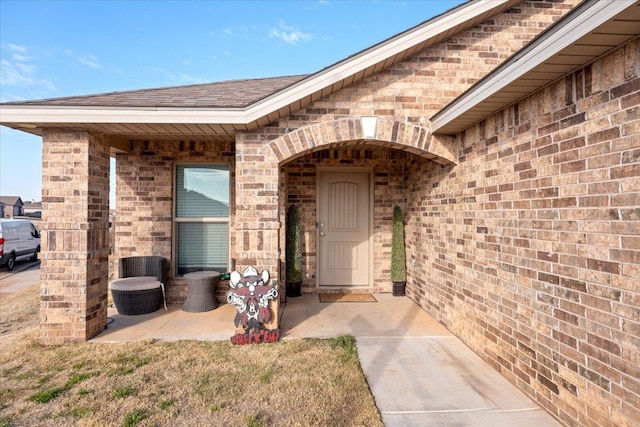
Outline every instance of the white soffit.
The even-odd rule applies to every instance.
[[[545,85],[591,61],[637,35],[640,31],[640,0],[587,0],[568,15],[483,79],[431,118],[432,132],[443,134],[456,134],[474,123],[532,93]],[[626,13],[628,9],[635,6],[634,13]],[[609,22],[616,18],[621,22]]]
[[[520,0],[472,0],[426,22],[344,60],[260,101],[245,108],[221,108],[145,107],[130,108],[114,107],[81,107],[0,105],[0,123],[16,125],[37,123],[39,128],[47,124],[127,123],[134,124],[144,123],[151,124],[176,123],[189,124],[216,123],[236,125],[243,125],[259,122],[263,119],[281,111],[287,111],[289,106],[318,93],[351,78],[355,75],[392,59],[424,41],[437,38],[451,30],[486,14],[491,15],[512,6]]]

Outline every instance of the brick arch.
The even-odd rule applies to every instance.
[[[321,122],[302,127],[281,136],[269,143],[269,145],[280,165],[296,158],[332,145],[342,143],[351,143],[356,144],[365,141],[371,144],[407,151],[432,160],[441,164],[457,164],[453,149],[453,138],[434,137],[431,133],[429,128],[415,125],[411,123],[382,118],[377,118],[377,124],[374,138],[364,138],[361,117],[349,117],[330,121]]]

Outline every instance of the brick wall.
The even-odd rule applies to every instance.
[[[410,123],[424,124],[424,119],[430,117],[514,53],[520,49],[546,28],[565,14],[582,0],[542,0],[538,1],[524,1],[503,13],[422,51],[404,61],[362,80],[316,102],[272,126],[269,133],[274,134],[279,126],[285,132],[319,121],[334,120],[341,117],[359,117],[365,115],[373,115]]]
[[[640,419],[640,41],[636,41],[471,128],[460,135],[460,163],[454,167],[439,166],[412,156],[407,164],[407,236],[410,265],[408,294],[506,377],[567,425],[604,426],[632,426]]]
[[[107,316],[107,290],[108,260],[109,151],[108,145],[100,138],[83,131],[46,130],[43,136],[43,180],[42,191],[43,217],[40,224],[41,230],[41,340],[42,344],[57,344],[86,340],[105,330]]]
[[[235,152],[234,144],[197,141],[133,141],[131,152],[118,154],[116,158],[116,203],[115,248],[113,252],[116,258],[131,256],[156,255],[166,257],[170,262],[171,268],[174,204],[174,195],[175,165],[187,163],[214,163],[230,165],[231,183],[230,199],[234,200]],[[171,281],[167,288],[167,298],[169,303],[182,303],[186,297],[186,285],[183,279]],[[220,282],[221,288],[227,282]],[[169,277],[174,274],[172,268]],[[233,204],[231,214],[233,219]]]
[[[250,161],[257,157],[256,168],[266,168],[270,165],[264,161],[273,155],[267,144],[286,134],[293,135],[286,143],[286,148],[278,153],[282,164],[318,149],[307,147],[292,133],[297,129],[316,123],[372,115],[401,123],[410,122],[422,127],[426,125],[425,118],[432,115],[511,55],[572,8],[580,0],[551,1],[525,1],[515,7],[444,42],[427,48],[408,59],[316,102],[310,106],[266,127],[238,136],[238,164],[246,159],[239,147],[251,147],[247,154]],[[310,228],[313,221],[309,219],[306,228],[308,249],[307,251],[305,285],[310,286],[315,282],[313,238],[315,234]],[[375,244],[376,280],[384,276],[384,267],[388,262],[388,251],[386,246],[390,238],[381,236]],[[269,175],[264,189],[260,182],[252,182],[246,200],[265,191],[272,191],[275,176]],[[269,205],[284,225],[284,213],[289,204],[281,199]],[[296,182],[289,173],[280,175],[280,194],[285,195],[284,188],[292,185],[300,187],[300,180]],[[297,189],[289,195],[303,194],[307,198],[315,193],[315,187],[301,190]],[[313,159],[313,155],[303,158],[290,167],[299,169],[299,163]],[[278,238],[284,243],[284,230],[281,228]],[[312,212],[314,208],[306,201],[306,209]],[[454,148],[452,143],[444,149]],[[308,178],[310,186],[314,179]],[[376,214],[376,218],[386,216]]]
[[[235,204],[236,212],[233,225],[232,252],[236,262],[236,270],[241,271],[248,266],[254,266],[259,270],[266,269],[271,273],[272,280],[278,280],[279,266],[279,259],[278,252],[280,245],[279,237],[280,227],[278,214],[279,198],[279,173],[277,162],[272,152],[264,147],[264,142],[244,135],[238,135],[236,141],[236,159],[238,167],[235,189],[236,193]]]

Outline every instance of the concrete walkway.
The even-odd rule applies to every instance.
[[[362,367],[386,426],[484,426],[553,427],[561,425],[466,347],[446,329],[407,298],[377,293],[377,303],[320,303],[317,295],[307,295],[297,298],[290,298],[281,313],[281,338],[288,339],[311,337],[326,338],[342,335],[355,336]],[[98,342],[123,341],[147,339],[174,340],[227,340],[236,332],[233,323],[235,308],[225,304],[212,311],[204,313],[188,313],[175,306],[168,311],[162,310],[143,316],[122,316],[110,308],[109,316],[112,321],[104,332],[91,341]]]
[[[357,338],[358,350],[362,366],[386,426],[469,426],[480,427],[511,426],[526,427],[559,426],[556,421],[490,367],[454,337],[450,336],[421,337]]]
[[[344,334],[355,336],[362,367],[386,426],[461,426],[486,427],[504,426],[535,427],[560,426],[554,419],[483,361],[445,328],[409,299],[385,294],[376,294],[377,303],[319,303],[316,294],[289,300],[282,319],[282,329],[286,338],[314,337],[333,337]]]

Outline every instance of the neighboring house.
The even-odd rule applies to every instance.
[[[311,75],[249,80],[0,104],[1,124],[43,136],[43,224],[41,341],[46,344],[85,340],[101,332],[106,325],[110,155],[116,156],[116,193],[115,256],[160,255],[170,259],[173,279],[166,289],[172,302],[183,301],[186,290],[180,273],[193,268],[242,269],[249,264],[268,269],[275,281],[283,281],[284,215],[290,203],[299,205],[304,224],[304,287],[307,293],[338,289],[390,292],[389,265],[393,205],[404,207],[408,274],[407,295],[566,425],[633,426],[640,417],[640,6],[638,1],[569,0],[527,1],[494,0],[469,2]]]
[[[24,215],[23,207],[23,203],[20,197],[16,196],[0,196],[0,203],[2,206],[3,218],[12,218]]]
[[[23,215],[28,217],[32,217],[39,218],[41,217],[42,207],[42,206],[41,202],[25,202],[23,208]]]

